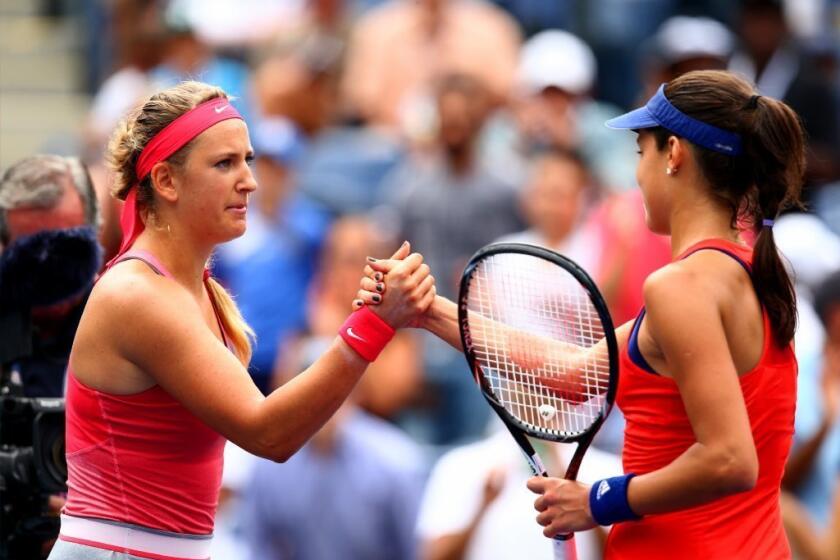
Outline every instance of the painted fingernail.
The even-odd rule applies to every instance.
[[[377,259],[376,259],[372,257],[368,256],[367,258],[366,256],[367,261],[372,263],[377,262]]]
[[[374,275],[375,280],[379,283],[382,279],[383,278],[381,273],[380,272],[376,272]]]
[[[358,300],[358,299],[353,301],[353,305],[356,307],[361,307],[363,303],[362,300]]]
[[[382,292],[384,291],[384,284],[380,283],[376,284],[376,290],[381,293]]]
[[[377,294],[373,294],[372,296],[372,300],[377,303],[379,303],[381,300],[381,296]]]

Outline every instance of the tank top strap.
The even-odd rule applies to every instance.
[[[139,260],[145,263],[158,274],[170,278],[173,276],[160,261],[151,253],[147,251],[138,249],[132,249],[119,257],[111,266],[127,260]]]
[[[139,260],[145,263],[156,273],[164,277],[173,278],[172,274],[165,267],[153,254],[147,251],[139,249],[131,249],[115,260],[110,266],[112,267],[121,262],[128,260]],[[230,343],[221,316],[221,312],[214,296],[208,284],[209,275],[207,270],[205,270],[204,280],[205,288],[208,293],[222,338],[223,344],[231,350]]]
[[[704,250],[712,250],[720,252],[729,256],[741,265],[750,276],[752,272],[752,248],[737,243],[722,239],[709,239],[697,243],[688,248],[675,259],[675,261],[682,260],[697,252]]]

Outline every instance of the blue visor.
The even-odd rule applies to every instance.
[[[657,127],[662,127],[702,147],[721,153],[734,156],[742,153],[741,139],[739,135],[702,122],[681,112],[669,102],[664,93],[665,84],[662,84],[655,95],[648,102],[645,106],[610,120],[605,123],[607,127],[615,129],[627,129],[634,130]]]

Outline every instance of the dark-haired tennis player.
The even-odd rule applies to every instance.
[[[609,127],[637,131],[640,157],[637,177],[645,202],[647,226],[654,232],[671,235],[673,262],[649,277],[644,286],[645,306],[636,319],[617,330],[621,351],[621,368],[617,402],[627,421],[623,454],[625,475],[599,481],[591,486],[555,478],[532,478],[528,487],[539,495],[535,503],[537,518],[547,536],[590,528],[596,524],[613,525],[605,556],[610,559],[780,559],[792,556],[779,518],[780,483],[793,432],[797,366],[791,344],[796,323],[795,295],[773,239],[773,223],[782,208],[798,204],[805,162],[804,135],[797,115],[782,102],[758,95],[748,82],[724,71],[690,72],[662,86],[646,106],[608,122]],[[458,346],[455,305],[438,297],[419,324]],[[753,249],[744,242],[739,224],[749,222],[757,235]],[[387,274],[394,261],[371,262],[368,275]],[[358,299],[369,304],[374,280],[364,278]]]

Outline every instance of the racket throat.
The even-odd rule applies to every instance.
[[[548,475],[544,465],[540,457],[536,452],[531,455],[523,451],[527,461],[532,471],[535,476],[540,476],[547,477]]]

